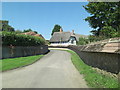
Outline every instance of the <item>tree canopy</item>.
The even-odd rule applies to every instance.
[[[51,34],[52,36],[54,32],[59,32],[60,30],[60,28],[63,28],[61,26],[56,24],[53,29]]]
[[[8,21],[0,20],[0,31],[15,31],[13,27],[7,24],[10,23]]]
[[[39,32],[35,31],[31,30],[33,29],[28,29],[23,31],[24,32],[30,32],[31,31],[36,33],[37,34]]]
[[[84,6],[83,6],[88,13],[90,13],[90,16],[85,19],[85,21],[88,21],[90,26],[95,30],[93,30],[91,31],[93,35],[98,36],[113,37],[118,36],[118,34],[120,31],[120,20],[119,16],[120,14],[120,10],[119,5],[120,7],[120,2],[89,2],[88,5]]]

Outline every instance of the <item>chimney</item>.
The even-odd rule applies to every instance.
[[[63,32],[62,28],[60,28],[60,32]]]

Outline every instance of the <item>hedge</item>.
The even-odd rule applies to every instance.
[[[18,34],[14,32],[8,32],[2,31],[4,32],[0,33],[0,37],[2,37],[2,45],[5,46],[11,46],[9,45],[18,46],[35,46],[44,45],[45,44],[45,40],[43,38],[29,35]]]

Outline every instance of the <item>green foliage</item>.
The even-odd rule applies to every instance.
[[[109,38],[120,37],[120,31],[116,32],[116,30],[110,26],[104,26],[100,33],[100,36],[108,37]]]
[[[89,35],[88,38],[81,38],[83,37],[79,38],[79,42],[78,40],[77,45],[84,45],[88,44],[92,42],[95,42],[107,39],[116,37],[120,37],[120,33],[119,35],[120,32],[114,32],[113,30],[113,33],[111,29],[109,30],[108,28],[106,29],[101,30],[100,35],[101,36]]]
[[[15,30],[15,33],[24,33],[20,30]]]
[[[33,29],[26,29],[28,30],[24,30],[23,33],[28,32],[35,32],[37,34],[39,32],[35,31],[31,30]]]
[[[39,33],[37,31],[33,31],[37,34]]]
[[[50,44],[49,40],[46,40],[46,44],[49,45],[50,45]]]
[[[109,33],[109,30],[105,30],[105,34],[104,31],[103,32],[101,32],[102,35],[101,36],[89,35],[88,38],[83,38],[81,37],[79,38],[79,41],[77,42],[77,45],[85,45],[91,43],[91,42],[97,42],[97,41],[101,41],[101,40],[107,39],[112,37],[118,37],[118,33],[113,33],[113,32],[111,32]],[[112,35],[111,37],[109,36]],[[108,31],[108,33],[106,33]],[[107,35],[106,35],[107,34]],[[113,36],[114,35],[114,36]]]
[[[23,57],[16,58],[4,59],[0,60],[0,63],[2,63],[2,67],[0,67],[0,70],[4,71],[12,69],[17,68],[31,64],[40,59],[43,55],[37,55],[33,56]]]
[[[84,38],[80,37],[78,43],[77,41],[77,45],[85,45],[90,43],[93,42],[101,41],[102,40],[107,39],[111,36],[108,37],[108,36],[104,35],[104,32],[102,33],[103,35],[101,36],[89,35],[88,38]],[[112,38],[114,34],[115,36],[113,37],[115,37],[119,34],[113,33],[112,36]],[[108,33],[108,35],[110,34],[111,35],[112,32]],[[107,30],[104,31],[106,32]],[[109,31],[108,30],[108,32],[109,32]],[[106,33],[105,33],[105,34],[106,34]]]
[[[27,29],[27,30],[22,31],[24,32],[29,32],[33,30],[31,29]]]
[[[87,21],[88,21],[90,26],[95,29],[92,31],[93,35],[98,36],[102,36],[104,35],[106,37],[115,37],[120,35],[116,34],[119,32],[120,28],[120,19],[119,17],[120,13],[119,9],[120,10],[119,8],[120,2],[89,2],[88,5],[84,6],[85,10],[92,15],[88,17],[84,20]],[[112,32],[109,34],[107,33]]]
[[[78,43],[77,41],[77,45],[85,45],[89,43],[89,40],[85,38],[81,37],[80,36]]]
[[[52,31],[51,35],[53,35],[54,32],[59,32],[61,27],[60,25],[55,25]]]
[[[7,24],[10,22],[6,21],[0,20],[1,26],[0,27],[0,31],[15,31],[14,28]]]
[[[117,78],[113,78],[109,76],[102,74],[99,73],[92,69],[92,67],[85,64],[74,51],[69,50],[65,50],[68,51],[70,54],[71,52],[71,59],[73,63],[77,69],[80,73],[81,75],[82,73],[84,77],[87,82],[88,86],[94,88],[116,88],[117,90],[118,87],[118,83],[119,85]]]
[[[98,36],[90,35],[88,38],[89,42],[94,42],[106,39],[108,39],[104,36]]]
[[[2,45],[9,46],[11,45],[16,46],[35,46],[44,45],[45,44],[45,40],[43,38],[29,35],[17,34],[13,32],[5,32],[5,31],[1,33],[0,36],[2,36]]]

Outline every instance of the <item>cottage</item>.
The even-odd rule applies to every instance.
[[[63,32],[62,28],[61,30],[60,28],[60,32],[54,32],[53,36],[51,37],[50,42],[51,44],[49,45],[54,46],[65,46],[72,45],[76,45],[77,41],[79,41],[80,36],[81,37],[84,37],[84,35],[75,34],[73,29],[72,32]]]

